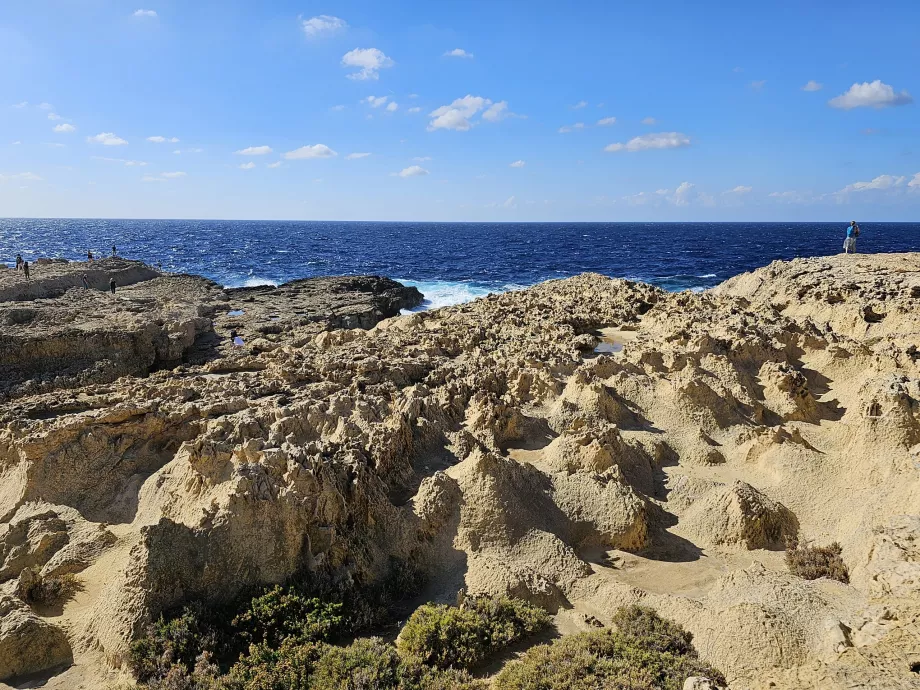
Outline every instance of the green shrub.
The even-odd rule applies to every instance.
[[[652,608],[636,605],[619,608],[614,615],[612,621],[617,630],[621,633],[637,639],[646,648],[663,653],[667,652],[695,656],[696,653],[692,645],[692,634],[674,622],[660,617]]]
[[[613,688],[620,690],[682,690],[685,679],[691,676],[705,676],[718,683],[724,683],[724,678],[719,672],[700,661],[691,646],[690,653],[662,651],[646,646],[647,638],[610,630],[604,630],[563,637],[549,644],[538,645],[529,650],[518,660],[507,665],[495,679],[491,690],[605,690]]]
[[[791,573],[805,579],[812,580],[824,577],[845,583],[849,582],[848,570],[841,556],[842,550],[839,544],[835,542],[825,547],[818,547],[807,544],[800,546],[795,542],[788,544],[785,555],[785,561]]]
[[[486,690],[486,684],[472,678],[464,671],[438,669],[422,665],[415,659],[406,660],[401,658],[394,647],[377,638],[358,639],[347,647],[328,647],[316,665],[315,671],[308,686],[311,690]]]
[[[321,657],[322,645],[311,642],[305,644],[287,640],[275,650],[264,644],[251,646],[248,653],[242,656],[233,666],[223,681],[228,690],[297,690],[308,687],[308,681],[316,662]]]
[[[17,593],[20,598],[27,603],[35,605],[48,606],[62,603],[72,597],[82,587],[74,574],[68,573],[58,575],[42,576],[39,568],[35,567],[23,572],[20,576]]]
[[[189,672],[193,669],[197,659],[203,653],[214,653],[218,646],[219,633],[209,619],[208,612],[200,606],[190,605],[181,609],[177,616],[169,618],[162,616],[148,628],[146,635],[132,643],[129,650],[128,666],[139,681],[165,678],[175,666],[180,666]]]
[[[276,648],[287,640],[298,643],[326,640],[343,628],[342,604],[324,602],[317,598],[309,598],[293,589],[276,586],[260,596],[253,598],[243,612],[234,618],[231,625],[243,641],[256,644],[264,643]]]
[[[452,668],[470,669],[481,663],[494,653],[544,628],[550,619],[544,610],[521,601],[505,598],[478,597],[468,599],[459,607],[428,604],[417,609],[401,631],[397,645],[401,655],[441,669]]]

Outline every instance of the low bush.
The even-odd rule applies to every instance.
[[[416,660],[420,663],[443,669],[449,668],[470,669],[480,664],[493,654],[513,643],[537,632],[548,624],[549,618],[544,610],[521,601],[507,598],[476,597],[467,599],[460,607],[428,604],[416,610],[401,631],[397,644],[398,650],[404,658]]]
[[[341,630],[345,622],[342,612],[342,604],[324,602],[317,598],[309,598],[292,589],[276,586],[260,596],[253,598],[242,612],[234,618],[231,624],[235,632],[240,635],[242,640],[249,643],[263,643],[275,648],[287,640],[299,644],[314,641],[326,640]]]
[[[805,579],[812,580],[824,577],[845,583],[849,582],[848,570],[841,556],[842,550],[839,544],[835,542],[825,547],[820,547],[809,544],[800,545],[791,542],[787,547],[785,555],[785,561],[791,573]]]
[[[495,679],[491,690],[604,690],[611,687],[626,690],[682,690],[686,677],[704,676],[719,684],[726,682],[721,673],[699,660],[690,640],[690,635],[676,624],[660,618],[652,610],[639,607],[631,607],[618,612],[615,617],[621,629],[598,631],[563,637],[551,643],[533,647],[519,659],[508,664]]]
[[[42,606],[51,606],[62,603],[72,597],[80,588],[80,584],[75,575],[71,573],[67,573],[58,575],[42,576],[38,567],[25,570],[20,576],[17,593],[20,598],[27,603]]]
[[[209,611],[199,606],[191,605],[182,608],[177,615],[170,617],[162,616],[148,628],[146,635],[131,644],[128,657],[128,666],[139,681],[164,679],[172,672],[173,677],[181,673],[173,667],[179,667],[187,673],[192,671],[198,658],[203,654],[212,654],[218,649],[220,633],[210,618]]]

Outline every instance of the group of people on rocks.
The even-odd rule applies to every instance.
[[[28,261],[24,260],[21,254],[16,254],[15,271],[22,271],[26,280],[30,280],[30,265]],[[90,283],[87,274],[83,273],[81,276],[81,282],[84,289],[90,289]],[[111,277],[109,281],[109,287],[111,294],[115,295],[117,284],[115,278]],[[95,258],[92,250],[87,250],[87,262],[92,264]],[[111,257],[117,257],[117,248],[113,243]]]

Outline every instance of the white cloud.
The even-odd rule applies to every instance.
[[[448,129],[458,131],[468,131],[472,126],[470,119],[485,107],[491,104],[491,100],[477,96],[468,95],[464,97],[454,100],[450,105],[442,106],[430,113],[431,121],[428,127],[429,132],[439,129]]]
[[[750,85],[752,89],[759,91],[765,86],[767,80],[756,80],[752,81]]]
[[[341,61],[342,66],[346,67],[359,68],[359,71],[346,75],[349,79],[362,80],[375,80],[379,78],[378,70],[391,67],[396,63],[377,48],[357,48],[344,55]]]
[[[920,187],[920,173],[916,173],[908,184],[910,188]]]
[[[569,133],[576,130],[583,130],[585,126],[583,122],[578,122],[571,125],[564,126],[559,128],[558,133]]]
[[[329,108],[330,112],[339,112],[345,110],[346,106],[339,104],[341,105],[336,105]]]
[[[142,167],[147,165],[147,162],[141,161],[131,160],[116,158],[96,156],[92,156],[93,159],[124,164],[127,167]]]
[[[473,54],[468,52],[461,48],[455,48],[455,49],[445,52],[443,56],[446,57],[455,57],[472,59],[474,56]]]
[[[90,143],[99,143],[108,146],[128,145],[127,141],[110,132],[104,132],[91,137],[87,137],[87,141]]]
[[[582,100],[575,104],[575,105],[571,106],[571,108],[577,110],[577,109],[581,109],[587,106],[588,104],[586,101]]]
[[[67,123],[63,123],[65,124],[60,124],[53,127],[53,131],[57,133],[71,133],[76,131],[76,127]]]
[[[23,101],[12,105],[11,107],[18,109],[20,109],[24,108],[28,106],[28,102],[27,101]]]
[[[21,141],[20,140],[16,140],[11,143],[11,145],[21,145]]]
[[[184,149],[186,150],[177,149],[173,151],[174,154],[191,153],[201,153],[205,150],[202,148],[193,148],[189,149]]]
[[[867,107],[880,108],[910,104],[914,101],[906,89],[897,94],[891,86],[883,83],[879,79],[872,82],[854,83],[847,92],[830,100],[829,105],[835,108],[848,110],[859,107]]]
[[[383,96],[377,97],[373,96],[369,96],[362,101],[365,102],[373,108],[377,108],[383,106],[388,101],[388,96]]]
[[[136,17],[147,18],[155,18],[158,16],[156,11],[147,9],[137,9],[132,15]]]
[[[681,148],[690,145],[691,141],[686,135],[678,132],[664,132],[662,133],[654,133],[635,137],[625,144],[621,143],[616,143],[608,145],[604,150],[608,152],[628,151],[633,152],[645,150]]]
[[[8,175],[0,174],[0,183],[10,181],[42,181],[41,177],[31,172],[24,172]]]
[[[290,160],[294,160],[320,158],[329,158],[338,155],[335,151],[323,144],[317,144],[313,145],[306,145],[295,150],[284,153],[283,158]]]
[[[741,73],[745,70],[742,68],[743,67],[737,66],[731,70],[735,73]]]
[[[249,161],[249,162],[238,165],[239,169],[246,170],[252,169],[256,167],[256,163],[252,161]]]
[[[416,106],[409,108],[406,113],[416,113],[421,112],[421,108],[417,106]]]
[[[650,126],[656,124],[656,119],[652,117],[647,117],[641,120],[641,124],[647,125]]]
[[[181,171],[174,172],[167,172],[161,173],[162,177],[170,179],[185,177],[188,173]]]
[[[273,152],[273,149],[269,146],[264,145],[260,146],[252,146],[233,152],[238,155],[254,156],[265,155]]]
[[[157,135],[158,136],[153,136],[147,137],[147,141],[154,143],[177,143],[180,141],[178,138],[174,137],[169,138]]]
[[[517,160],[509,165],[509,167],[516,168],[523,168],[525,165],[525,161],[521,160]]]
[[[782,203],[804,203],[809,199],[804,193],[793,190],[778,192],[771,192],[768,196]]]
[[[506,208],[517,208],[516,200],[516,196],[511,196],[503,202],[502,206]]]
[[[809,80],[802,88],[803,91],[810,92],[820,91],[823,87],[823,85],[813,80]]]
[[[417,165],[412,165],[395,174],[402,178],[420,176],[428,175],[429,171]]]
[[[414,157],[412,160],[415,162],[424,162],[432,160],[433,159],[429,156],[423,156],[419,157]]]
[[[355,152],[357,153],[352,153],[345,156],[346,160],[352,160],[359,159],[367,157],[372,154],[368,152]]]
[[[48,114],[47,118],[52,121],[56,121],[61,119],[61,117],[55,113],[52,112]]]
[[[386,111],[391,112],[395,112],[398,108],[398,104],[395,102],[390,102],[386,107]]]
[[[610,126],[615,124],[618,119],[615,117],[602,118],[595,123],[599,126]]]
[[[37,107],[43,110],[54,110],[54,106],[49,103],[45,102],[42,103]]]
[[[278,161],[271,163],[267,164],[268,169],[269,168],[278,168],[282,166],[282,161]]]
[[[514,114],[507,110],[508,105],[506,101],[500,101],[492,105],[483,112],[481,119],[492,122],[497,122],[507,117],[518,117]]]
[[[340,18],[328,15],[319,15],[302,21],[302,27],[304,32],[308,38],[314,38],[326,34],[332,34],[348,28],[348,24]]]
[[[747,186],[739,185],[732,189],[727,191],[723,192],[723,195],[741,195],[746,194],[751,192],[753,188],[751,186]]]
[[[686,206],[689,202],[689,197],[695,185],[685,181],[678,186],[674,193],[673,197],[669,200],[677,206]]]
[[[873,190],[887,190],[903,186],[908,179],[904,176],[894,176],[885,174],[876,177],[872,180],[868,182],[863,182],[857,181],[834,193],[839,196],[844,196],[851,193],[868,191]]]

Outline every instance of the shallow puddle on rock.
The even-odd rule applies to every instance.
[[[232,310],[227,313],[228,316],[233,317],[242,316],[245,314],[245,310],[239,309],[235,310]]]
[[[620,352],[623,348],[623,344],[619,343],[603,341],[595,347],[593,351],[598,354],[610,354]]]

